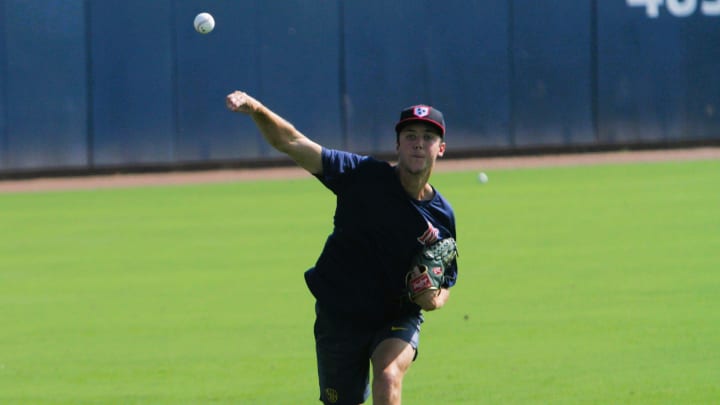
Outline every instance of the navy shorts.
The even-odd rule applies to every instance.
[[[348,320],[333,318],[316,306],[316,318],[314,329],[320,390],[320,400],[327,404],[358,404],[366,401],[370,393],[370,359],[375,348],[384,340],[390,338],[398,338],[407,342],[414,348],[416,357],[419,341],[420,326],[423,321],[422,315],[418,314],[406,316],[383,326],[370,328],[357,326]]]

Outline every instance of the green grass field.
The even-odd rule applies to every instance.
[[[313,302],[301,274],[314,262],[331,227],[334,198],[316,179],[65,192],[0,194],[0,404],[318,404],[312,332]],[[478,185],[474,172],[438,173],[432,181],[455,206],[459,228],[460,276],[448,306],[426,316],[419,355],[404,383],[405,404],[704,404],[720,402],[720,161],[704,161],[488,171],[490,183]]]

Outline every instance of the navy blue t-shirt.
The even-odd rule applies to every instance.
[[[315,266],[305,273],[307,285],[321,307],[337,315],[358,321],[376,323],[389,321],[405,314],[419,312],[420,308],[408,300],[405,288],[405,276],[411,264],[411,260],[425,245],[447,237],[456,238],[454,211],[437,190],[430,201],[417,201],[407,195],[395,172],[395,168],[387,162],[351,153],[324,148],[322,152],[323,174],[316,177],[337,196],[333,231],[329,236]],[[454,286],[457,275],[457,264],[453,263],[448,272],[446,287]]]

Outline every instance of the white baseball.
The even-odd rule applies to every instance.
[[[214,19],[212,15],[206,12],[202,12],[197,15],[194,20],[194,27],[196,31],[202,34],[206,34],[211,32],[215,28],[215,23]]]
[[[486,183],[490,180],[489,179],[486,173],[482,172],[479,172],[477,178],[479,183],[480,182],[482,184]]]

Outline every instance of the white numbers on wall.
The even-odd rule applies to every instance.
[[[701,5],[701,10],[704,15],[713,16],[720,16],[720,0],[704,0]]]
[[[663,5],[664,0],[627,0],[627,6],[636,6],[640,7],[644,6],[646,8],[646,12],[647,16],[651,18],[655,18],[659,17],[659,9],[661,5]]]
[[[702,15],[709,16],[720,16],[720,0],[626,0],[627,5],[633,7],[645,7],[646,15],[650,18],[659,18],[663,5],[667,10],[669,14],[675,17],[689,17],[699,11]]]
[[[687,17],[693,14],[697,6],[697,0],[667,0],[667,6],[669,13],[677,17]]]

